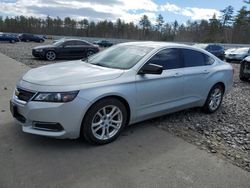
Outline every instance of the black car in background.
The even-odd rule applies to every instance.
[[[37,35],[29,34],[23,33],[25,34],[20,34],[19,37],[20,40],[24,42],[33,41],[33,42],[37,42],[41,43],[45,41],[46,40],[42,37]]]
[[[14,35],[5,33],[0,33],[0,41],[3,41],[12,43],[19,42],[20,41],[18,37]]]
[[[96,41],[93,43],[101,47],[109,47],[113,45],[113,43],[109,41],[105,40],[98,40],[100,41]]]
[[[201,48],[211,53],[222,60],[224,60],[225,56],[225,50],[223,46],[218,44],[195,44],[194,46]]]
[[[239,76],[240,80],[245,81],[249,80],[250,78],[250,56],[247,57],[241,61],[240,66],[240,72]]]
[[[83,40],[73,39],[66,39],[64,40],[59,40],[56,42],[50,45],[40,46],[35,47],[32,51],[33,56],[36,57],[47,60],[52,61],[58,58],[63,59],[61,58],[68,59],[70,58],[75,59],[80,58],[85,58],[95,53],[99,52],[99,47],[88,42]]]

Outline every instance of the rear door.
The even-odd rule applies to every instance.
[[[137,113],[138,117],[144,119],[144,118],[164,111],[169,109],[173,109],[181,105],[181,101],[183,97],[183,83],[182,70],[183,64],[180,53],[180,49],[171,48],[173,49],[165,49],[159,52],[150,59],[146,64],[154,64],[161,65],[164,69],[161,75],[156,75],[150,74],[140,75],[136,75],[137,103],[137,108],[138,106]]]
[[[81,58],[86,57],[87,51],[90,47],[90,44],[87,43],[83,41],[79,41],[73,40],[75,41],[71,40],[73,41],[66,41],[62,46],[60,49],[60,53],[62,57],[77,58]]]
[[[215,60],[209,56],[201,52],[195,50],[189,49],[184,49],[180,50],[182,51],[185,69],[184,67],[183,72],[183,76],[185,84],[184,85],[185,100],[187,104],[189,103],[198,102],[204,99],[206,96],[210,88],[209,79],[210,76],[213,68],[213,64]]]
[[[77,49],[76,49],[77,47],[75,41],[65,41],[60,47],[58,51],[59,56],[62,57],[71,58],[76,56],[77,54]]]

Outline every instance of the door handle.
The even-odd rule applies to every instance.
[[[208,74],[209,72],[209,70],[204,70],[202,71],[204,74]]]
[[[175,72],[174,77],[181,77],[183,75],[180,73],[176,73]]]

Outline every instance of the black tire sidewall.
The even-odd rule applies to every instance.
[[[222,103],[224,94],[224,90],[222,86],[219,84],[217,84],[213,86],[210,91],[208,95],[205,103],[203,107],[203,111],[207,113],[213,113],[217,111],[220,107]],[[219,88],[222,92],[221,100],[219,106],[214,110],[211,109],[209,105],[210,100],[212,92],[216,89]]]
[[[81,131],[81,135],[85,138],[85,140],[92,144],[101,145],[109,143],[117,139],[121,133],[126,124],[127,120],[127,111],[125,106],[122,102],[115,98],[107,98],[100,101],[99,101],[92,105],[85,115],[82,125]],[[100,140],[94,137],[91,127],[92,121],[94,117],[98,110],[99,110],[105,106],[107,106],[108,105],[114,105],[120,109],[122,113],[123,117],[123,121],[121,127],[117,133],[112,138],[105,140]]]
[[[87,50],[86,56],[88,57],[94,54],[94,52],[90,50],[88,52]],[[89,53],[90,53],[90,54],[89,55]]]
[[[239,77],[241,81],[246,81],[249,79],[244,76],[244,70],[243,70],[245,65],[244,64],[242,61],[240,65],[240,70]]]

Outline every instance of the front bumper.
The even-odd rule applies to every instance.
[[[58,138],[69,138],[71,139],[78,138],[80,134],[81,125],[84,115],[89,104],[89,102],[81,98],[77,97],[72,101],[67,103],[53,103],[43,102],[29,101],[27,102],[21,101],[14,95],[10,102],[10,106],[12,110],[12,114],[14,114],[12,105],[16,106],[15,107],[15,116],[14,116],[17,121],[22,127],[23,132],[39,135]],[[37,128],[37,124],[43,124],[47,126],[47,129],[43,129]],[[55,129],[55,125],[58,125],[59,129]],[[50,125],[54,127],[49,128]]]
[[[44,51],[40,52],[37,51],[33,49],[32,51],[32,55],[35,57],[40,58],[44,58],[45,55]]]

